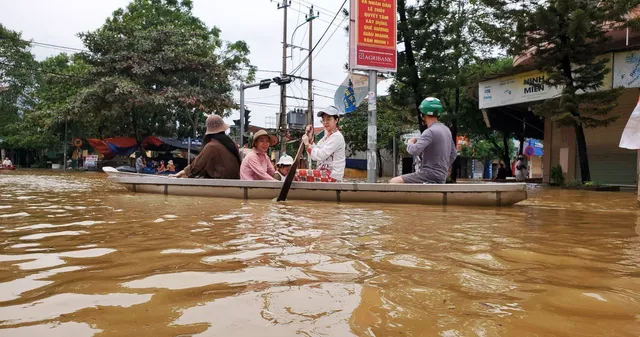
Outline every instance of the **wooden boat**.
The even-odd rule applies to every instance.
[[[16,166],[9,166],[0,164],[0,170],[16,170]]]
[[[340,183],[319,183],[293,182],[287,200],[294,200],[388,203],[401,204],[445,205],[489,206],[510,206],[527,198],[526,183],[440,184],[407,184],[361,183],[344,182]],[[117,182],[133,192],[188,196],[200,196],[245,199],[275,199],[280,193],[282,182],[274,181],[250,181],[236,180],[172,178],[164,176],[120,172],[111,167],[103,167],[103,171],[107,173],[109,180]]]

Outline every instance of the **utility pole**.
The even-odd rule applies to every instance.
[[[377,129],[376,125],[377,111],[376,103],[377,95],[377,71],[370,69],[368,81],[369,86],[368,109],[368,134],[367,138],[368,142],[367,161],[367,183],[375,183],[377,179],[376,175],[377,169],[376,170],[377,162]]]
[[[313,111],[313,94],[312,71],[312,51],[313,47],[312,30],[312,22],[315,18],[319,17],[319,10],[315,16],[313,10],[313,4],[310,8],[309,14],[306,18],[306,20],[309,24],[309,39],[308,62],[308,102],[307,121],[307,125],[314,125],[313,120],[314,116]]]
[[[67,167],[67,118],[65,113],[65,128],[64,135],[63,140],[64,138],[63,145],[63,152],[64,150],[63,157],[63,170],[66,171]]]
[[[282,78],[287,77],[286,63],[287,65],[287,46],[288,48],[287,39],[287,9],[291,4],[291,0],[282,0],[282,4],[278,4],[278,9],[284,9],[283,34],[283,45],[282,68]],[[286,145],[284,136],[284,132],[286,125],[286,86],[282,85],[281,88],[280,117],[280,137],[281,151],[280,156],[286,152]]]
[[[245,95],[244,91],[248,87],[243,84],[241,84],[240,93],[240,108],[239,129],[240,136],[239,141],[239,146],[242,150],[244,144],[243,143],[243,139],[245,130],[244,129],[244,121],[245,107],[244,103],[245,99]]]
[[[246,108],[245,105],[245,90],[251,88],[257,87],[261,90],[266,89],[273,83],[275,83],[283,87],[287,84],[291,83],[291,77],[275,77],[271,79],[264,79],[257,83],[247,84],[241,84],[240,91],[240,112],[239,123],[240,135],[239,144],[242,149],[243,143],[243,139],[244,133],[249,130],[244,130],[245,120],[244,122]]]

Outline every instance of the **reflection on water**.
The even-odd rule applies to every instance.
[[[253,201],[133,194],[106,180],[101,173],[60,173],[26,170],[0,174],[0,336],[446,336],[637,336],[640,327],[640,218],[633,193],[597,193],[535,188],[526,202],[509,208],[438,207],[407,205]]]

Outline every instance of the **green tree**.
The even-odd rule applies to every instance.
[[[489,53],[494,45],[484,30],[490,9],[481,2],[468,0],[420,1],[409,7],[404,0],[399,0],[398,4],[399,20],[398,26],[399,38],[403,43],[404,51],[398,53],[399,68],[395,83],[390,89],[397,102],[412,102],[421,131],[424,129],[418,107],[424,96],[434,96],[440,98],[445,105],[449,117],[446,121],[450,128],[454,139],[458,135],[459,119],[463,111],[466,88],[469,84],[464,69],[478,62]],[[456,159],[451,177],[455,182],[458,163]]]
[[[502,141],[502,133],[494,131],[486,134],[477,134],[470,137],[469,138],[470,145],[461,147],[460,156],[470,158],[477,159],[482,161],[500,159],[505,163],[505,168],[510,167],[510,161],[503,161],[503,155],[504,151],[508,151],[508,158],[515,156],[516,152],[511,140],[508,140],[508,148],[505,150],[504,144],[500,144]]]
[[[10,131],[6,136],[5,142],[7,147],[35,150],[41,150],[50,149],[57,150],[61,149],[64,140],[65,122],[65,108],[69,99],[85,85],[91,83],[91,79],[80,77],[87,72],[87,66],[76,57],[63,54],[47,58],[41,62],[37,62],[28,70],[35,75],[37,83],[30,91],[31,105],[21,107],[21,118],[7,125],[6,130]],[[71,120],[69,124],[70,130],[82,136],[89,135],[89,128],[85,125],[80,125]],[[74,59],[79,62],[74,64]]]
[[[192,14],[192,2],[188,0],[133,0],[125,9],[117,9],[103,26],[94,31],[78,34],[90,53],[83,54],[86,63],[91,66],[90,75],[97,80],[77,94],[68,106],[74,118],[80,121],[96,123],[102,134],[134,136],[140,143],[145,135],[177,135],[177,124],[191,126],[192,136],[197,136],[198,127],[204,119],[204,113],[215,113],[226,117],[235,106],[232,93],[234,82],[251,79],[255,71],[248,61],[249,48],[242,40],[233,43],[222,41],[219,28],[209,28]],[[247,73],[242,69],[251,69]]]
[[[37,75],[33,70],[36,64],[36,62],[30,50],[30,42],[22,40],[21,33],[10,30],[0,23],[0,138],[5,138],[12,135],[15,131],[14,124],[20,121],[25,110],[29,109],[33,104],[33,100],[32,93],[37,82]]]
[[[45,127],[60,138],[60,142],[67,142],[69,134],[80,137],[89,137],[96,136],[97,130],[94,124],[81,123],[72,117],[67,108],[71,100],[76,95],[86,86],[91,85],[94,81],[89,77],[90,66],[86,64],[79,54],[70,55],[62,53],[46,59],[39,64],[40,80],[34,95],[37,101],[31,114],[45,123]]]
[[[601,54],[609,40],[605,33],[609,30],[619,28],[629,24],[623,15],[638,5],[637,1],[617,0],[603,2],[587,0],[561,0],[550,2],[531,2],[524,6],[515,6],[516,1],[491,1],[486,1],[497,8],[511,8],[501,12],[497,17],[507,30],[498,39],[515,55],[531,52],[536,67],[547,74],[541,83],[532,83],[533,86],[548,86],[561,88],[562,92],[559,97],[548,100],[534,107],[534,112],[561,124],[573,126],[575,130],[582,182],[591,180],[586,141],[584,128],[594,128],[608,125],[620,117],[608,115],[615,106],[622,89],[596,91],[601,87],[604,77],[610,70],[605,66],[609,60],[597,57]]]
[[[443,115],[442,120],[447,122],[455,118],[459,133],[467,136],[472,139],[485,141],[492,146],[494,150],[501,154],[500,158],[507,165],[514,154],[514,150],[511,140],[511,133],[504,131],[495,132],[487,128],[476,100],[467,95],[463,95],[460,99],[458,111],[451,114],[447,113]],[[478,60],[474,63],[465,66],[461,71],[464,81],[469,84],[476,83],[486,76],[502,73],[512,68],[513,59],[509,57],[503,57],[504,58]],[[512,174],[510,165],[505,166],[510,176]],[[460,156],[465,157],[466,153]]]
[[[377,159],[378,175],[382,176],[382,162],[381,149],[393,151],[393,139],[404,133],[409,132],[415,129],[413,115],[408,113],[406,109],[393,105],[389,96],[379,96],[377,99]],[[352,154],[361,151],[363,152],[368,150],[367,135],[368,106],[366,103],[360,105],[355,111],[344,116],[340,123],[340,128],[347,144],[348,151]]]

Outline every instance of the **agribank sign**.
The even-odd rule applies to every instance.
[[[349,47],[349,62],[351,70],[374,70],[384,72],[396,72],[397,66],[397,55],[396,51],[397,37],[396,0],[351,0],[350,4],[351,8]]]

